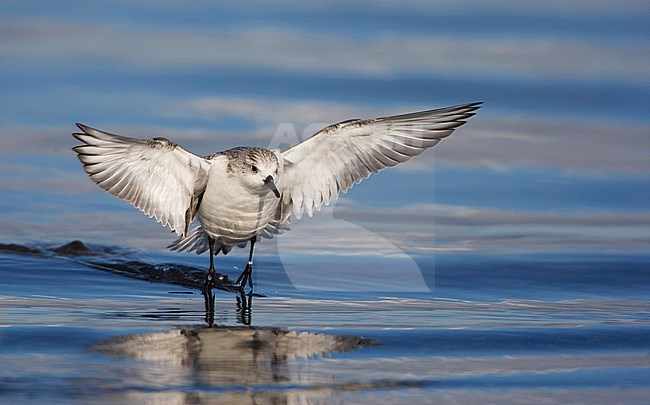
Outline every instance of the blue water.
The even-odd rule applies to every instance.
[[[586,2],[337,2],[108,2],[23,0],[4,4],[0,19],[0,291],[0,403],[531,403],[647,403],[650,397],[649,348],[650,179],[648,102],[650,98],[648,5],[640,1]],[[73,151],[75,121],[134,137],[165,136],[200,156],[240,145],[269,147],[275,134],[288,125],[301,138],[316,126],[354,117],[366,118],[483,100],[479,113],[432,151],[366,180],[341,198],[336,207],[292,223],[292,232],[256,246],[255,297],[241,296],[224,284],[216,293],[213,312],[199,289],[208,257],[163,252],[174,236],[127,204],[101,191],[84,173]],[[241,272],[247,252],[238,249],[217,260],[217,269],[231,280]],[[56,248],[81,238],[91,249],[66,253]]]
[[[648,257],[547,255],[539,256],[439,255],[418,261],[431,293],[300,291],[292,285],[276,257],[260,256],[255,272],[256,290],[265,296],[253,296],[251,308],[243,312],[236,293],[217,290],[213,328],[206,325],[204,299],[197,288],[182,285],[187,275],[204,275],[204,258],[128,250],[123,247],[95,246],[83,255],[56,253],[54,244],[28,245],[36,250],[24,254],[6,246],[0,257],[0,362],[0,402],[12,403],[57,402],[62,403],[172,401],[234,401],[377,402],[430,402],[439,397],[446,401],[473,402],[480,398],[500,402],[596,402],[643,403],[650,387],[650,306]],[[217,258],[225,274],[236,277],[236,258]],[[277,343],[285,336],[293,336],[289,345]],[[341,283],[356,278],[353,268]]]

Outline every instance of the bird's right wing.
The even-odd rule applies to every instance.
[[[114,196],[126,200],[147,215],[154,218],[164,226],[168,226],[179,235],[185,236],[194,217],[201,197],[205,190],[210,164],[207,160],[188,152],[176,144],[163,138],[155,138],[151,140],[140,140],[107,133],[80,124],[76,124],[83,132],[72,135],[85,144],[73,148],[84,165],[84,169],[99,186]]]
[[[285,163],[282,190],[282,198],[275,219],[280,222],[288,221],[292,211],[298,220],[305,210],[310,217],[314,210],[319,210],[323,203],[327,204],[338,196],[339,192],[345,192],[354,184],[383,169],[406,161],[438,143],[473,116],[482,103],[478,102],[438,109],[365,120],[348,120],[327,127],[306,140],[281,153]]]

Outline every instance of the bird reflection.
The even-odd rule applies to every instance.
[[[205,394],[206,398],[193,398],[193,403],[212,402],[213,396],[231,395],[223,388],[242,387],[267,387],[262,390],[251,389],[243,391],[237,390],[236,397],[231,399],[248,403],[266,403],[270,399],[285,403],[306,398],[274,398],[284,396],[283,391],[272,393],[273,398],[268,397],[269,387],[308,384],[325,387],[335,383],[335,376],[321,373],[314,373],[305,360],[329,354],[354,350],[372,342],[356,336],[342,336],[308,332],[291,331],[277,328],[235,327],[217,327],[186,328],[114,338],[96,345],[95,349],[107,354],[123,356],[138,360],[124,373],[114,377],[117,385],[148,387],[152,385],[158,387],[182,386]],[[292,393],[291,396],[332,395],[318,390],[318,392]],[[179,398],[178,403],[186,403],[187,398]],[[148,390],[144,390],[139,395],[145,395]]]

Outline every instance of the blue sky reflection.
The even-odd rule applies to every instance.
[[[174,239],[153,222],[90,183],[70,149],[75,121],[130,136],[167,136],[200,155],[242,144],[268,146],[283,124],[291,126],[301,139],[319,124],[481,100],[486,104],[477,117],[433,151],[358,185],[335,206],[333,215],[388,238],[404,252],[581,252],[648,253],[649,235],[650,165],[647,109],[650,98],[650,34],[647,1],[591,2],[587,11],[579,1],[519,5],[494,0],[476,6],[474,2],[408,2],[396,8],[390,2],[317,4],[285,1],[272,5],[258,1],[216,6],[211,2],[55,2],[9,1],[0,17],[0,87],[0,176],[2,241],[62,241],[74,239],[160,250]],[[323,236],[308,251],[325,254],[340,251],[335,237],[339,227],[317,226]],[[359,244],[357,251],[375,255],[381,248]],[[356,249],[345,239],[345,250]]]

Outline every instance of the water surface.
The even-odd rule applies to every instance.
[[[0,260],[0,362],[0,401],[21,404],[48,401],[60,403],[139,403],[158,400],[168,403],[351,402],[376,403],[457,401],[462,403],[484,401],[527,403],[552,402],[643,403],[649,391],[650,305],[647,293],[637,287],[649,276],[642,260],[616,256],[596,258],[592,264],[584,257],[555,257],[544,260],[531,257],[496,257],[438,258],[434,290],[428,293],[335,292],[299,292],[281,277],[282,268],[270,258],[262,258],[256,266],[256,283],[266,293],[241,296],[224,285],[216,294],[212,328],[206,322],[206,302],[196,286],[202,279],[201,258],[183,261],[183,257],[161,254],[146,255],[121,248],[77,244],[64,247],[49,245],[3,245]],[[166,260],[177,257],[177,264]]]

